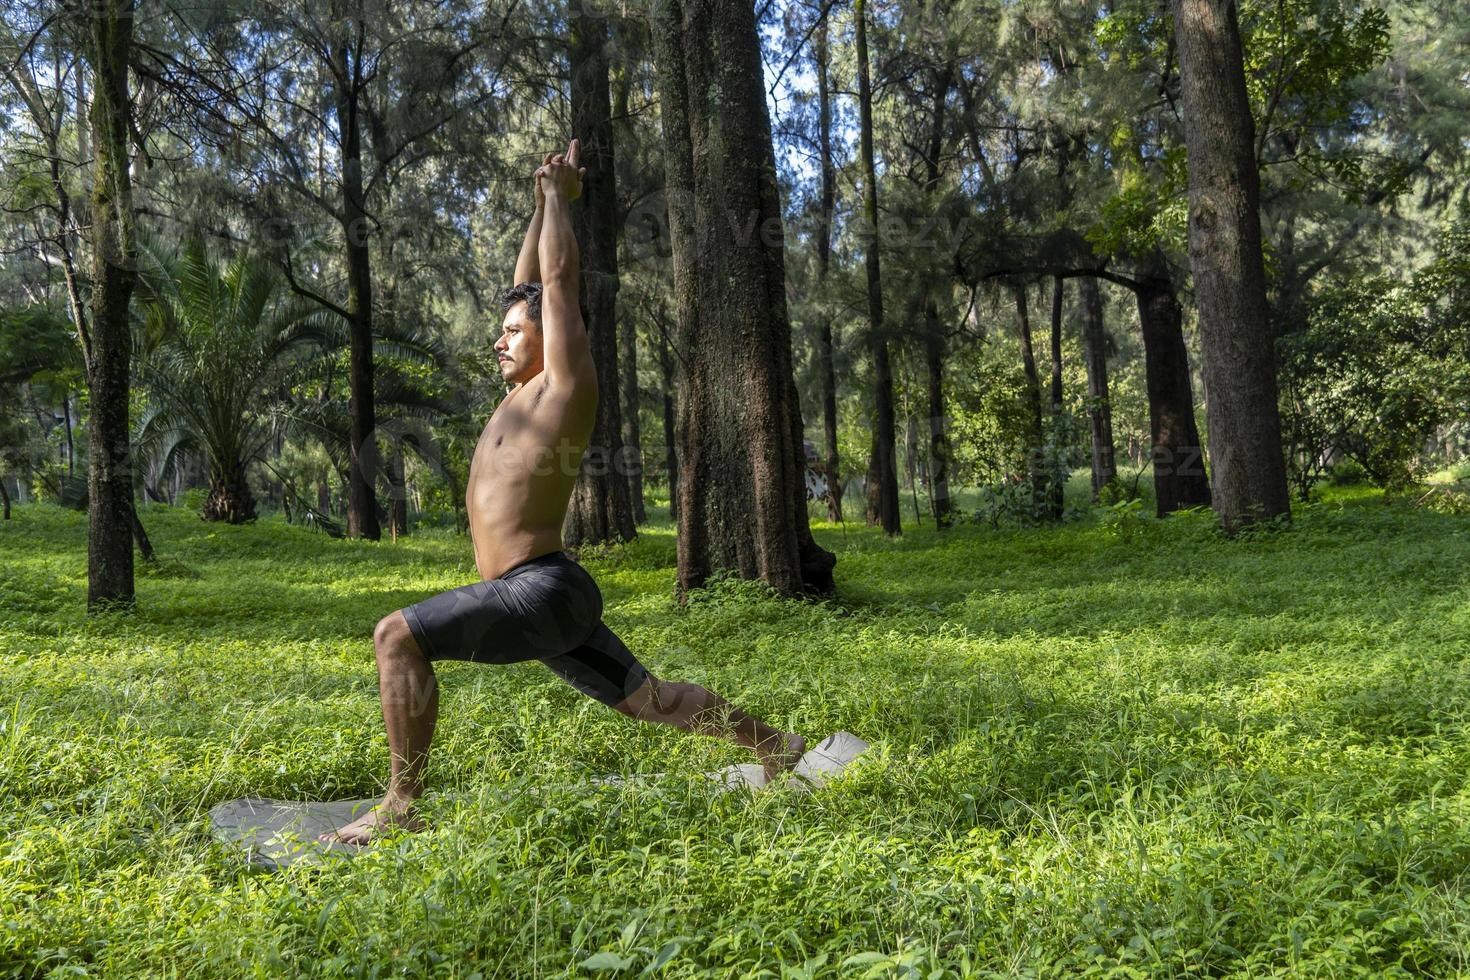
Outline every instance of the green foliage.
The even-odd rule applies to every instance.
[[[956,485],[996,485],[1010,483],[1029,475],[1026,447],[1030,423],[1026,402],[1026,380],[1020,359],[1003,339],[955,352],[951,360],[950,437],[953,449],[953,480]]]
[[[1281,369],[1283,421],[1293,481],[1303,496],[1322,474],[1334,453],[1350,456],[1378,486],[1402,490],[1423,472],[1429,439],[1444,423],[1459,417],[1470,389],[1470,374],[1463,356],[1470,323],[1470,236],[1458,228],[1442,235],[1439,258],[1409,282],[1383,277],[1331,283],[1314,296],[1306,328],[1281,338],[1278,347]]]
[[[264,257],[243,250],[225,264],[207,252],[201,239],[192,239],[177,257],[158,257],[156,268],[144,278],[146,289],[141,316],[142,352],[136,370],[147,391],[146,407],[135,438],[145,455],[155,456],[159,471],[166,473],[182,451],[202,450],[209,462],[212,494],[205,507],[206,516],[236,520],[254,516],[253,501],[231,498],[216,514],[210,505],[223,497],[240,493],[246,467],[256,461],[272,437],[293,372],[336,341],[340,329],[335,318],[305,300],[281,297],[279,277]]]
[[[252,526],[204,525],[182,508],[149,507],[142,515],[169,569],[139,578],[139,614],[130,620],[84,616],[85,516],[26,505],[0,533],[0,795],[0,974],[122,976],[514,976],[612,968],[669,976],[1038,975],[1456,975],[1470,945],[1470,905],[1458,886],[1470,855],[1466,722],[1464,520],[1362,494],[1298,509],[1292,531],[1226,543],[1207,512],[1156,520],[1136,509],[1044,531],[911,530],[897,542],[863,528],[817,530],[839,557],[839,595],[828,603],[776,602],[729,584],[680,611],[671,601],[675,542],[665,522],[589,564],[607,596],[607,621],[660,675],[702,682],[769,720],[813,736],[851,729],[874,746],[843,782],[813,796],[718,797],[698,774],[744,758],[733,746],[628,720],[581,696],[538,665],[440,665],[443,694],[424,834],[384,842],[346,866],[259,875],[208,837],[203,816],[212,803],[241,796],[342,798],[378,792],[387,766],[369,633],[381,614],[473,577],[466,538],[429,531],[394,545],[334,540],[266,518]],[[624,788],[593,787],[587,777],[606,772],[665,774]]]

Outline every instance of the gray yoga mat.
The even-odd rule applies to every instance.
[[[339,842],[322,843],[316,837],[353,821],[378,802],[375,798],[324,802],[286,801],[251,797],[219,803],[208,812],[211,834],[217,841],[242,849],[250,864],[270,871],[299,863],[317,865],[354,856],[363,848]],[[807,751],[784,781],[789,788],[804,792],[825,785],[868,748],[868,743],[847,732],[838,732]],[[708,774],[718,791],[763,789],[767,782],[758,763],[733,765]],[[593,779],[594,784],[613,786],[641,783],[660,778],[663,774],[644,774],[628,777],[613,775]]]

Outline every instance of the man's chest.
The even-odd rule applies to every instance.
[[[545,386],[537,386],[529,389],[516,388],[497,407],[481,433],[472,462],[472,476],[477,472],[514,472],[534,463],[548,451],[556,436],[556,422],[544,402]]]

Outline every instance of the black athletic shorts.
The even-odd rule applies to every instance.
[[[402,610],[421,651],[431,660],[454,660],[501,664],[537,659],[581,692],[611,706],[622,701],[642,685],[648,673],[619,638],[601,622],[602,593],[588,572],[561,551],[529,560],[498,577],[439,594]]]

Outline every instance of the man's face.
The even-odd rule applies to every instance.
[[[509,384],[522,384],[533,378],[544,369],[541,327],[527,315],[527,304],[522,301],[515,304],[505,315],[500,336],[494,346],[503,378]]]

